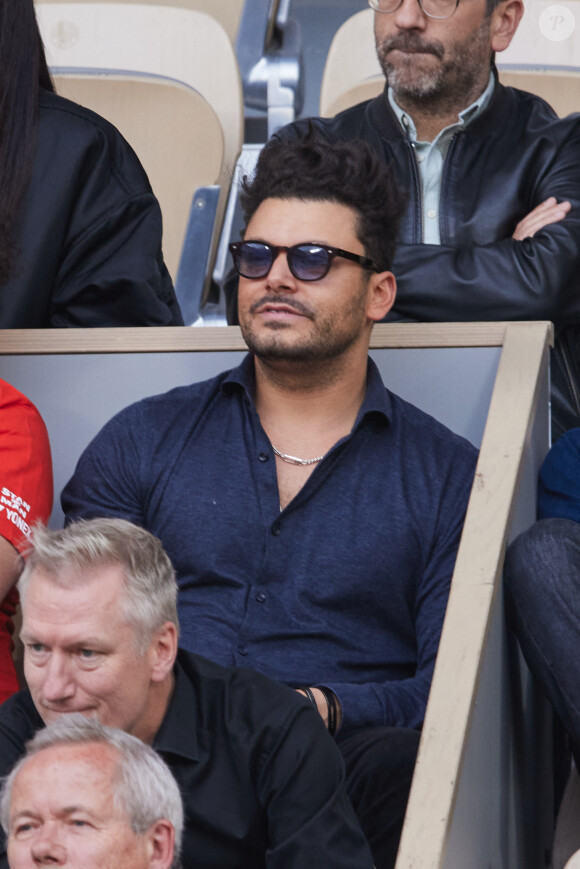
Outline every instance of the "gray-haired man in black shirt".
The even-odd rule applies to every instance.
[[[100,519],[72,524],[64,531],[37,530],[20,586],[23,614],[22,638],[25,648],[25,671],[28,687],[0,707],[0,773],[5,775],[24,752],[24,743],[39,729],[69,712],[97,718],[102,724],[118,727],[152,745],[165,759],[180,786],[186,814],[182,857],[184,869],[279,869],[300,869],[309,864],[330,869],[371,869],[373,860],[345,791],[342,761],[318,714],[298,693],[249,670],[225,669],[189,652],[177,652],[176,584],[173,568],[159,541],[148,532],[121,519]],[[6,856],[0,856],[0,866],[7,867]]]

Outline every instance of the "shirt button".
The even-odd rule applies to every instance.
[[[271,532],[274,536],[278,536],[281,532],[281,527],[278,525],[274,525],[271,530]]]
[[[245,656],[248,654],[248,650],[246,646],[241,646],[237,648],[240,655]]]
[[[417,155],[417,160],[419,163],[423,162],[424,158],[424,155],[420,154]]]
[[[432,219],[436,217],[437,215],[437,211],[434,209],[429,209],[427,212],[427,216]]]
[[[266,594],[263,592],[259,592],[256,596],[256,600],[261,603],[266,601]]]
[[[269,456],[266,453],[262,452],[261,452],[258,457],[260,462],[266,462],[269,460]]]

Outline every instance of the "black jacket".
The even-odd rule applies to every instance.
[[[487,109],[452,139],[443,165],[440,202],[440,245],[422,244],[422,219],[419,175],[413,150],[389,104],[386,94],[342,112],[333,119],[315,119],[314,124],[329,141],[363,138],[388,162],[394,162],[399,182],[408,194],[408,204],[401,225],[393,267],[398,287],[395,305],[388,319],[428,321],[553,320],[557,330],[557,348],[553,358],[553,396],[556,400],[556,432],[580,424],[580,342],[575,324],[580,323],[580,113],[560,120],[548,104],[538,97],[497,83]],[[572,210],[563,221],[545,228],[533,237],[518,242],[510,238],[519,220],[549,196],[571,201]],[[279,132],[279,136],[305,135],[309,121],[301,120]]]
[[[146,175],[133,150],[111,124],[89,110],[44,90],[40,93],[36,153],[32,176],[15,230],[20,253],[14,275],[0,290],[0,328],[43,328],[48,327],[182,325],[182,318],[161,250],[161,212]]]

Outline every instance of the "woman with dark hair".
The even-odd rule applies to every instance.
[[[31,328],[89,326],[181,325],[182,319],[161,250],[161,213],[144,171],[132,149],[113,126],[94,113],[54,94],[32,0],[0,0],[0,328]]]

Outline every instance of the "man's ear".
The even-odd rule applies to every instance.
[[[391,309],[394,303],[396,295],[396,281],[392,272],[388,271],[377,273],[373,273],[369,280],[368,287],[367,316],[372,320],[376,322],[381,322]]]
[[[161,819],[153,824],[146,833],[147,839],[147,843],[148,869],[171,869],[174,855],[175,839],[174,829],[171,823],[166,819]]]
[[[149,653],[151,657],[151,679],[155,682],[161,682],[171,673],[177,653],[178,640],[176,626],[171,622],[165,622],[154,634],[149,649]]]
[[[501,0],[491,14],[491,49],[495,52],[500,52],[506,49],[509,45],[517,29],[524,11],[523,0]]]

